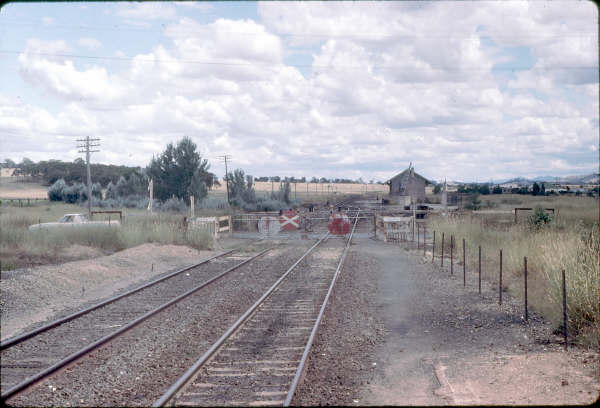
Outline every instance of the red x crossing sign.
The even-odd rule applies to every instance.
[[[283,211],[280,217],[281,229],[284,230],[291,231],[296,230],[299,226],[299,215],[293,210],[287,210]]]

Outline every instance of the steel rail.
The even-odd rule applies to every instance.
[[[161,282],[174,276],[207,263],[212,260],[228,254],[235,251],[240,248],[234,248],[232,250],[216,255],[201,262],[170,273],[169,274],[121,294],[110,298],[106,300],[56,320],[38,328],[1,342],[0,345],[0,350],[3,350],[20,343],[28,339],[48,330],[86,314],[108,304],[112,303],[122,298],[133,294]]]
[[[194,376],[198,371],[223,344],[254,312],[293,270],[309,253],[326,239],[331,234],[327,232],[292,265],[243,315],[209,348],[193,366],[188,369],[152,406],[155,407],[162,407],[172,399]]]
[[[371,217],[363,216],[357,216],[359,217],[354,216],[350,216],[350,218],[357,219],[355,218],[362,219],[372,219],[372,215]],[[310,218],[310,220],[329,220],[329,218],[323,217],[324,218],[318,217],[314,217],[316,218]]]
[[[328,290],[327,294],[323,302],[316,321],[312,330],[295,375],[285,400],[284,407],[289,406],[303,373],[313,341],[325,311],[327,303],[331,294],[336,281],[343,266],[347,252],[351,243],[352,239],[358,220],[358,218],[356,218],[349,238]]]
[[[77,360],[83,356],[96,349],[116,337],[131,329],[164,309],[180,301],[220,278],[269,251],[275,248],[274,246],[264,250],[256,255],[228,269],[216,276],[195,287],[160,306],[148,312],[112,333],[109,334],[81,349],[40,372],[24,380],[0,395],[1,401],[5,401],[16,394],[42,379],[50,375],[61,368]]]

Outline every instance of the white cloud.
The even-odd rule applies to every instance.
[[[143,2],[145,3],[124,4],[120,4],[116,12],[117,16],[130,19],[150,20],[163,19],[170,19],[175,18],[176,14],[177,14],[174,5],[163,2]]]
[[[36,54],[45,50],[65,54],[69,48],[67,43],[30,40],[20,58],[22,75],[28,82],[68,101],[55,116],[40,108],[0,110],[0,128],[28,135],[34,113],[41,127],[73,135],[83,131],[104,137],[108,143],[102,157],[143,166],[169,142],[188,134],[210,156],[227,153],[251,175],[285,174],[364,178],[388,178],[412,161],[419,172],[427,177],[472,180],[475,173],[483,177],[540,172],[545,174],[579,168],[597,168],[597,157],[589,146],[597,145],[598,123],[598,83],[574,70],[560,71],[568,61],[577,66],[597,64],[597,33],[588,38],[588,19],[574,2],[573,14],[534,3],[512,2],[414,2],[302,3],[258,3],[260,21],[220,18],[206,24],[185,16],[166,26],[164,41],[136,54],[122,71],[111,71],[99,61],[81,67],[74,59]],[[528,47],[535,66],[501,78],[491,69],[505,57],[507,47]],[[159,18],[160,12],[144,3],[119,9],[118,14],[124,18],[147,19]],[[297,55],[298,46],[309,58],[305,68],[286,65]],[[123,152],[136,150],[136,155],[120,154],[110,148],[116,141]],[[175,7],[172,3],[162,15],[175,19]],[[177,12],[184,13],[186,6],[178,5]]]
[[[93,66],[85,70],[77,69],[70,57],[64,56],[48,55],[53,53],[60,54],[70,49],[64,41],[46,41],[35,39],[29,39],[25,51],[19,55],[20,73],[27,80],[33,84],[40,85],[56,95],[71,100],[87,100],[109,102],[120,98],[125,93],[125,83],[120,79],[109,75],[105,67]]]
[[[99,48],[102,46],[101,42],[96,39],[88,37],[83,37],[78,40],[78,44],[83,47],[91,50]]]
[[[46,16],[42,18],[42,24],[45,26],[50,26],[54,24],[55,20],[51,17]]]

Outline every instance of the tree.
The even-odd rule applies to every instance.
[[[465,208],[473,210],[479,210],[481,207],[482,203],[480,199],[479,200],[479,195],[478,193],[474,193],[469,197],[469,201],[465,206]]]
[[[545,195],[546,192],[545,185],[544,183],[541,183],[541,188],[540,193],[541,195]]]
[[[436,184],[434,187],[433,192],[435,194],[439,194],[441,191],[441,186],[440,184]]]
[[[280,189],[280,196],[282,200],[283,201],[287,204],[291,203],[290,196],[291,192],[291,188],[289,180],[286,180],[283,185]]]
[[[209,165],[207,160],[201,158],[200,154],[196,151],[197,147],[189,137],[183,137],[175,147],[172,143],[168,144],[166,150],[156,158],[152,159],[147,169],[147,176],[154,180],[154,194],[157,199],[165,200],[173,196],[187,201],[191,195],[201,201],[207,194],[208,188],[212,187],[215,175],[209,172]]]
[[[106,188],[105,197],[107,199],[116,199],[118,198],[118,194],[116,185],[111,182],[113,181],[110,181],[107,186]]]
[[[9,158],[6,158],[4,162],[4,167],[9,168],[16,168],[17,166],[15,162]]]
[[[483,195],[489,195],[490,193],[489,185],[485,184],[479,187],[479,193]]]
[[[63,197],[63,190],[67,187],[65,181],[62,179],[58,179],[48,190],[48,197],[50,201],[62,201]]]
[[[552,222],[552,217],[548,214],[546,212],[542,207],[538,206],[535,209],[533,214],[528,217],[527,221],[530,227],[535,230],[540,229],[544,225],[548,224]]]
[[[497,185],[493,188],[492,193],[493,194],[502,194],[502,188],[498,185]]]
[[[231,191],[232,203],[236,206],[243,206],[244,203],[256,203],[256,197],[253,185],[253,177],[249,175],[245,175],[243,170],[239,168],[228,174]]]
[[[535,196],[539,194],[540,194],[541,189],[537,182],[534,182],[532,190],[532,194]]]

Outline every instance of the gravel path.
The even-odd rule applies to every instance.
[[[432,265],[430,256],[423,259],[421,251],[406,251],[398,245],[365,239],[357,242],[343,275],[347,280],[335,288],[341,298],[333,298],[311,354],[311,360],[303,383],[296,393],[294,403],[301,405],[417,405],[478,404],[588,404],[597,399],[600,390],[598,353],[572,347],[568,353],[562,352],[561,340],[541,318],[530,312],[530,322],[522,321],[522,301],[504,293],[502,308],[498,304],[497,285],[483,281],[481,297],[477,293],[477,279],[473,272],[468,275],[467,288],[463,288],[462,274],[450,276],[448,268],[440,269],[439,263]],[[375,333],[364,337],[365,326]],[[365,286],[361,291],[353,288]]]
[[[281,248],[266,254],[258,260],[219,280],[203,296],[193,296],[167,309],[126,334],[60,372],[55,376],[38,384],[23,394],[8,400],[9,404],[19,406],[42,405],[60,405],[69,406],[78,405],[95,406],[150,405],[244,312],[264,291],[271,284],[302,254],[306,247],[296,246],[291,248]]]

